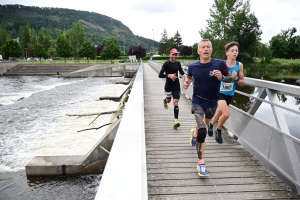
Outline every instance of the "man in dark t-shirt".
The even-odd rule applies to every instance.
[[[186,90],[193,80],[192,112],[194,113],[197,125],[195,131],[191,130],[191,137],[190,141],[192,146],[196,146],[197,151],[198,155],[198,161],[197,170],[199,176],[208,176],[208,171],[206,170],[205,163],[203,156],[203,153],[205,149],[205,140],[207,132],[207,125],[216,112],[221,80],[222,76],[226,76],[229,74],[228,69],[224,61],[217,59],[211,58],[212,50],[212,46],[211,42],[207,39],[203,39],[198,46],[198,53],[201,60],[189,65],[188,70],[187,77],[184,82],[183,87]]]
[[[170,59],[166,61],[163,65],[159,74],[159,78],[166,78],[166,80],[164,88],[166,96],[167,97],[163,100],[164,108],[168,110],[168,103],[172,102],[171,101],[172,96],[173,98],[174,112],[174,127],[175,129],[179,127],[180,125],[179,120],[178,122],[179,111],[178,102],[179,104],[180,94],[181,94],[180,85],[178,77],[178,71],[185,78],[186,78],[186,74],[184,72],[180,63],[180,62],[176,61],[176,58],[178,54],[178,52],[174,47],[170,52]]]

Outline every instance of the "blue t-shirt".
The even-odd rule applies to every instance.
[[[229,79],[229,82],[224,79],[221,80],[220,93],[231,96],[233,96],[235,92],[237,81],[233,79]],[[234,70],[238,75],[239,71],[239,62],[237,61],[235,66],[234,66],[230,68],[228,67],[230,74],[232,74]]]
[[[194,63],[189,65],[187,75],[189,76],[193,76],[193,86],[194,84],[192,103],[194,103],[198,104],[204,108],[215,108],[217,105],[217,101],[219,96],[220,84],[220,80],[216,79],[218,78],[213,75],[213,70],[220,70],[223,75],[227,75],[229,71],[228,72],[228,68],[226,64],[223,60],[215,59],[210,59],[212,60],[208,63],[203,64],[198,61]]]

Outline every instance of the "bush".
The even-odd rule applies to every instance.
[[[150,56],[146,56],[141,59],[143,60],[150,60]]]
[[[129,61],[129,56],[123,55],[125,56],[122,56],[118,57],[122,60],[127,60],[128,59]]]

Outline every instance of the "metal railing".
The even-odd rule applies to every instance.
[[[224,125],[228,131],[236,136],[252,149],[257,154],[276,170],[282,174],[292,184],[300,195],[300,140],[297,138],[291,135],[285,118],[283,113],[283,109],[294,113],[298,116],[300,116],[300,112],[289,108],[285,106],[280,105],[277,97],[277,93],[285,94],[300,98],[300,87],[291,85],[256,79],[245,77],[245,85],[252,86],[258,88],[258,96],[254,96],[237,90],[235,92],[248,97],[253,100],[248,111],[246,112],[234,106],[230,105],[230,117]],[[255,117],[254,115],[259,108],[263,101],[271,106],[277,126],[277,128]],[[159,72],[163,63],[151,60],[148,64]],[[192,98],[193,88],[192,83],[188,90],[181,90],[190,100]],[[183,82],[182,77],[179,75],[181,87]],[[184,67],[185,72],[188,67]],[[268,100],[264,99],[268,96]]]

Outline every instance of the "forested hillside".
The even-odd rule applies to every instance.
[[[40,28],[44,27],[47,34],[51,35],[51,39],[56,40],[57,34],[61,31],[66,30],[72,27],[72,23],[81,21],[84,27],[85,37],[86,39],[96,45],[105,43],[111,36],[116,37],[120,45],[125,47],[127,49],[133,45],[140,45],[147,49],[151,48],[153,44],[153,40],[134,35],[130,29],[125,25],[123,23],[108,16],[92,12],[58,8],[46,8],[34,7],[19,5],[0,5],[0,26],[8,32],[13,38],[17,38],[18,36],[20,26],[24,26],[29,22],[32,28],[34,28],[37,32]],[[154,41],[154,46],[157,47],[159,43]]]

